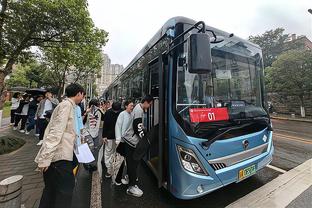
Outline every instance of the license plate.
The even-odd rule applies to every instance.
[[[239,180],[242,180],[256,173],[256,165],[251,165],[253,166],[250,166],[246,168],[240,170],[238,176]]]

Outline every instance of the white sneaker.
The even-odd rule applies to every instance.
[[[41,140],[36,144],[39,146],[43,144],[43,140]]]
[[[25,134],[27,135],[31,134],[29,133],[31,132],[26,130]]]
[[[13,130],[16,131],[17,129],[17,127],[13,127]]]
[[[36,137],[39,137],[41,135],[39,134],[35,134]]]
[[[122,184],[126,185],[129,184],[129,180],[128,175],[125,175],[125,177],[121,179]]]
[[[18,132],[22,133],[25,133],[25,130],[21,130]]]
[[[126,193],[129,195],[131,195],[137,197],[141,197],[143,195],[143,191],[136,185],[135,186],[131,186],[127,189]]]

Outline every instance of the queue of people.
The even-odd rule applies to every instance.
[[[87,105],[84,103],[85,92],[82,86],[78,84],[70,84],[65,90],[66,94],[66,98],[59,103],[52,96],[51,92],[45,93],[45,96],[38,96],[30,101],[29,97],[24,96],[23,99],[17,96],[14,105],[12,101],[12,112],[15,116],[14,121],[14,129],[22,119],[21,128],[27,134],[36,127],[40,139],[39,144],[41,147],[35,159],[38,167],[37,170],[42,172],[45,186],[39,206],[40,208],[51,207],[62,207],[71,206],[71,201],[75,184],[75,179],[76,169],[79,163],[76,156],[78,154],[78,148],[83,142],[88,144],[96,160],[82,166],[90,172],[96,171],[98,162],[103,161],[107,170],[103,175],[105,180],[112,180],[112,183],[117,186],[123,185],[127,186],[126,194],[137,197],[141,197],[143,192],[138,185],[138,164],[146,152],[137,147],[141,140],[146,134],[146,129],[143,121],[144,114],[151,105],[154,99],[149,95],[145,96],[140,103],[136,104],[132,100],[127,100],[122,103],[105,101],[101,102],[96,99],[91,99]],[[122,159],[121,164],[116,166],[116,158],[117,154]],[[27,127],[24,126],[25,118],[27,114],[28,123]],[[103,154],[99,154],[99,149],[103,149]],[[98,155],[103,155],[103,158],[99,158]]]

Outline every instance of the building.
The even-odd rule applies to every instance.
[[[103,65],[101,69],[100,73],[96,80],[97,91],[98,95],[101,95],[103,92],[112,82],[123,69],[124,69],[122,65],[116,64],[111,64],[111,61],[108,55],[107,54],[103,54]]]
[[[284,50],[289,50],[295,44],[298,48],[299,49],[303,50],[307,49],[308,50],[312,50],[312,42],[305,36],[304,35],[298,36],[295,34],[291,34],[285,42],[284,45]]]

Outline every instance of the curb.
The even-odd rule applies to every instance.
[[[102,208],[101,195],[101,183],[98,171],[94,171],[92,174],[92,180],[91,191],[91,195],[90,208]]]
[[[302,119],[290,118],[280,117],[274,116],[270,116],[271,119],[283,120],[296,121],[301,122],[305,122],[312,123],[312,120],[306,119]]]
[[[312,168],[311,170],[312,163],[312,159],[309,159],[302,164],[298,166],[279,176],[270,182],[255,190],[243,197],[227,206],[226,208],[243,208],[247,207],[258,208],[263,207],[278,208],[282,208],[286,207],[301,194],[306,190],[312,185]]]

